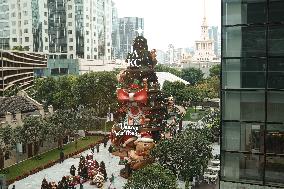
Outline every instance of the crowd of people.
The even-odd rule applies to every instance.
[[[42,181],[41,188],[42,189],[76,189],[78,186],[78,189],[84,189],[83,184],[89,180],[91,185],[95,185],[99,188],[101,188],[108,178],[105,166],[105,164],[102,160],[99,164],[93,157],[93,156],[95,152],[95,147],[98,154],[99,152],[100,145],[99,143],[97,144],[91,148],[92,153],[91,153],[86,156],[82,156],[81,154],[79,164],[77,168],[76,168],[75,164],[70,167],[70,175],[64,176],[62,178],[58,183],[53,181],[49,183],[45,177]],[[63,150],[61,150],[59,155],[60,159],[59,162],[62,163],[64,162],[64,154]],[[108,142],[107,137],[103,142],[104,147],[106,147]],[[111,184],[114,180],[114,176],[112,173],[110,180]]]

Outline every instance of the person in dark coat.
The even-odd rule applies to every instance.
[[[113,146],[111,144],[108,149],[109,153],[112,153],[113,151]]]
[[[75,173],[76,169],[74,165],[72,165],[70,169],[70,174],[73,176],[75,176]]]
[[[64,160],[64,153],[62,149],[60,152],[60,162],[61,164]]]
[[[99,153],[99,148],[100,144],[98,142],[96,145],[97,153]]]
[[[108,138],[105,138],[104,141],[104,148],[106,148],[108,140]]]

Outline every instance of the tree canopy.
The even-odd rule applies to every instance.
[[[151,155],[163,166],[173,171],[174,173],[179,175],[179,178],[185,181],[192,181],[192,177],[202,174],[203,170],[207,165],[209,160],[212,156],[211,152],[212,150],[210,141],[206,130],[198,129],[187,128],[185,131],[179,134],[175,137],[171,139],[167,139],[163,140],[151,151]]]
[[[219,64],[217,65],[212,66],[209,70],[209,76],[212,77],[216,77],[220,78],[220,73],[221,65]]]
[[[165,168],[158,164],[153,164],[145,167],[134,172],[128,180],[124,188],[127,189],[177,189],[176,177],[175,176],[171,171]]]
[[[200,69],[194,68],[184,68],[186,69],[182,69],[181,74],[181,78],[189,82],[191,84],[189,85],[194,85],[202,81],[203,80],[204,74]]]

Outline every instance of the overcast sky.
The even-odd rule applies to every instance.
[[[176,48],[183,47],[189,47],[193,46],[195,40],[199,40],[200,36],[202,19],[204,14],[204,5],[203,0],[129,0],[113,0],[115,3],[118,10],[118,17],[144,17],[144,35],[148,41],[148,45],[150,49],[155,48],[164,50],[168,48],[168,44],[172,43]],[[220,31],[221,7],[220,0],[206,0],[206,11],[207,21],[209,26],[218,26]]]

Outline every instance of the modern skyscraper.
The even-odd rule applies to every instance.
[[[255,189],[284,188],[284,127],[284,56],[284,1],[280,0],[260,0],[254,1],[232,0],[222,0],[222,118],[221,125],[222,129],[221,154],[221,168],[220,189]]]
[[[208,31],[209,35],[209,39],[213,40],[214,52],[214,53],[217,57],[221,54],[218,54],[218,50],[219,48],[218,44],[219,40],[218,30],[218,26],[212,26],[210,27],[209,27]]]
[[[119,18],[119,34],[120,42],[119,51],[120,59],[126,59],[129,52],[132,52],[132,48],[133,40],[139,35],[143,36],[144,32],[144,18],[132,17],[125,17],[123,18]]]

